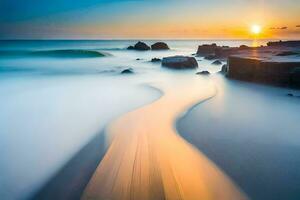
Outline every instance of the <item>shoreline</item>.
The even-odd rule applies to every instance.
[[[113,136],[111,141],[111,145],[86,188],[84,193],[81,199],[145,199],[191,199],[200,198],[209,199],[213,198],[232,199],[246,199],[242,193],[235,187],[228,177],[221,172],[216,166],[196,149],[183,139],[176,131],[174,125],[177,117],[184,110],[195,103],[213,96],[215,93],[214,87],[209,83],[205,86],[194,83],[194,88],[184,95],[188,97],[181,96],[179,91],[185,91],[190,83],[185,86],[179,86],[175,89],[170,89],[175,86],[169,85],[163,88],[164,94],[161,98],[154,102],[122,116],[111,123],[108,129],[109,134]],[[199,93],[199,87],[203,89]]]
[[[61,167],[50,179],[31,195],[29,195],[29,199],[37,200],[42,199],[46,200],[59,199],[65,200],[68,199],[80,199],[85,188],[97,167],[102,160],[104,156],[107,151],[109,145],[107,144],[108,138],[107,129],[110,123],[110,121],[103,129],[92,138],[73,156],[68,160],[66,164]],[[135,110],[152,103],[153,102],[160,98],[162,94],[160,90],[147,84],[140,84],[136,87],[142,87],[155,92],[151,101],[143,103],[142,105],[137,105],[132,108],[132,110]],[[110,120],[114,121],[115,119]],[[118,118],[119,116],[115,117]]]

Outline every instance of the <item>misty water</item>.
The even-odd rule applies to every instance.
[[[300,165],[300,126],[299,122],[300,118],[300,92],[288,89],[265,86],[224,79],[223,75],[216,75],[212,78],[214,81],[218,91],[216,96],[192,108],[186,116],[178,120],[177,128],[184,138],[199,149],[229,175],[242,190],[252,199],[286,199],[295,200],[300,198],[300,173],[299,169]],[[298,97],[291,97],[286,94],[292,93]]]
[[[249,45],[258,44],[251,41],[166,41],[172,50],[139,52],[126,50],[126,46],[133,45],[137,41],[0,41],[0,52],[0,189],[0,195],[6,199],[27,199],[45,185],[71,159],[96,136],[100,134],[107,124],[112,120],[123,114],[157,99],[162,94],[146,85],[155,85],[165,79],[172,81],[194,77],[197,71],[207,70],[216,74],[222,66],[211,65],[211,61],[197,57],[199,69],[179,72],[161,68],[160,63],[148,62],[155,57],[160,58],[173,55],[191,55],[195,53],[198,45],[215,42],[219,45],[238,46],[242,44]],[[299,118],[300,98],[290,98],[285,95],[291,91],[279,88],[259,86],[228,80],[218,74],[212,78],[218,89],[217,96],[198,106],[179,121],[179,131],[183,137],[202,151],[222,169],[251,197],[251,193],[257,193],[256,189],[248,189],[248,185],[260,187],[260,184],[268,184],[259,179],[253,180],[254,175],[279,185],[269,186],[268,190],[290,187],[292,192],[299,189],[296,185],[300,175],[296,170],[300,165],[298,157],[299,153]],[[121,70],[132,68],[135,73],[130,75],[120,75]],[[247,160],[248,157],[256,157],[261,154],[260,159]],[[58,50],[69,51],[62,55]],[[292,171],[281,175],[282,170]],[[238,166],[242,164],[248,166],[244,169]],[[277,161],[278,165],[268,164]],[[146,41],[149,45],[155,41]],[[276,175],[280,176],[276,183]],[[71,54],[76,50],[76,56]]]

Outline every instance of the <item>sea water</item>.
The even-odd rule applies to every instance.
[[[111,41],[69,41],[62,40],[58,41],[0,41],[0,48],[0,176],[0,195],[6,199],[25,199],[29,197],[45,184],[74,156],[96,135],[100,133],[111,120],[133,109],[146,104],[158,98],[160,94],[144,85],[161,81],[167,74],[174,73],[180,77],[179,73],[161,68],[160,64],[148,62],[155,57],[159,58],[175,55],[191,55],[195,53],[198,45],[209,43],[216,43],[220,45],[238,46],[243,44],[252,46],[253,41],[166,41],[172,50],[166,51],[150,51],[142,52],[126,50],[126,46],[133,45],[136,41],[115,40]],[[205,70],[215,73],[219,71],[222,66],[213,66],[210,61],[201,58],[197,58],[199,65],[198,71]],[[132,75],[120,75],[121,70],[131,68],[136,72]],[[194,70],[181,73],[190,76],[196,76]],[[146,41],[150,45],[156,41]],[[174,77],[171,81],[177,81]],[[288,107],[288,103],[282,105]]]

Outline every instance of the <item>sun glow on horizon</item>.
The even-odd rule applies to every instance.
[[[259,25],[255,24],[251,26],[251,33],[255,35],[259,35],[262,31],[262,27]]]

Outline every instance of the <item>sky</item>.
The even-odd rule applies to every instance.
[[[300,39],[300,0],[109,0],[14,0],[0,0],[0,39],[157,39],[250,39],[254,37],[264,38],[285,39]],[[251,26],[255,24],[261,26],[262,30],[261,34],[255,36],[249,31]]]

